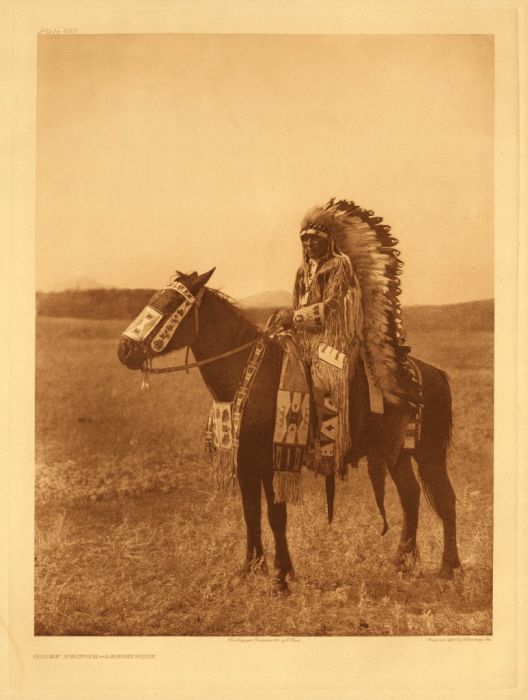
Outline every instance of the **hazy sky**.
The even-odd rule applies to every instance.
[[[380,36],[170,35],[39,36],[38,54],[37,151],[37,289],[49,289],[66,279],[83,275],[110,286],[160,287],[175,269],[202,271],[217,266],[211,283],[238,298],[267,289],[290,289],[300,260],[299,223],[306,209],[333,196],[349,198],[374,211],[393,227],[404,262],[403,303],[443,303],[493,297],[493,40],[487,36]]]

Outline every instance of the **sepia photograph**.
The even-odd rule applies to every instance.
[[[38,36],[37,71],[36,211],[35,636],[171,635],[396,636],[492,634],[493,524],[493,301],[494,42],[488,35],[379,36],[275,35],[42,35]]]
[[[356,637],[487,636],[493,634],[494,368],[494,39],[492,35],[80,34],[39,34],[36,71],[36,249],[34,636]]]

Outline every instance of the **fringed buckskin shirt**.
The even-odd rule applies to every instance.
[[[321,260],[310,260],[302,265],[297,271],[294,287],[293,300],[293,311],[321,303],[325,306],[322,325],[310,328],[306,327],[298,327],[303,354],[307,360],[314,353],[321,342],[325,343],[350,356],[357,353],[362,327],[361,293],[357,276],[347,255],[326,255]]]

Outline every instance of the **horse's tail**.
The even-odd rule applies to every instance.
[[[452,397],[448,374],[443,370],[421,363],[421,367],[423,378],[423,398],[422,433],[416,456],[418,471],[423,490],[429,504],[438,512],[437,496],[434,481],[438,479],[439,472],[447,473],[447,461],[449,448],[452,439],[453,429]]]
[[[383,521],[383,525],[381,535],[385,535],[388,530],[388,525],[384,503],[385,487],[385,481],[387,470],[386,462],[383,460],[368,459],[368,473],[373,489],[376,502]]]
[[[448,453],[452,438],[453,432],[452,396],[448,373],[443,370],[437,369],[445,384],[446,397],[445,402],[445,412],[444,431],[440,437],[442,457],[443,461],[447,460]]]

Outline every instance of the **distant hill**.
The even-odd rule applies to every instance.
[[[145,306],[156,290],[150,289],[118,289],[112,288],[94,287],[87,289],[67,289],[49,292],[37,292],[37,314],[46,316],[111,319],[109,318],[125,319],[134,317]],[[256,323],[264,322],[269,314],[275,309],[290,306],[292,302],[292,294],[281,290],[276,290],[252,295],[241,300],[236,304]]]
[[[415,330],[420,331],[434,330],[440,328],[447,329],[485,330],[492,331],[494,327],[494,299],[453,304],[441,305],[416,305],[403,307],[403,319],[405,331],[408,336]],[[245,309],[246,315],[250,317],[252,321],[260,325],[264,325],[269,315],[281,305],[275,305],[266,307],[253,307]],[[284,308],[290,304],[283,304]]]
[[[147,303],[154,293],[154,289],[111,289],[102,288],[86,290],[67,290],[55,292],[37,292],[37,315],[57,317],[69,317],[93,319],[133,319]]]
[[[84,276],[77,276],[79,277],[69,278],[53,285],[48,291],[51,292],[60,292],[70,290],[89,290],[109,288],[91,278]]]
[[[413,329],[422,330],[432,330],[438,328],[476,330],[494,330],[494,299],[488,299],[462,303],[442,305],[407,306],[403,308],[403,318],[404,326],[410,333]]]
[[[101,288],[86,290],[68,290],[57,292],[37,292],[37,314],[45,316],[86,318],[99,319],[117,319],[132,320],[147,303],[156,290],[150,289],[110,289]],[[489,299],[463,303],[443,305],[411,306],[404,307],[403,314],[404,325],[409,335],[414,330],[452,329],[483,330],[494,330],[494,301]],[[292,297],[289,293],[278,290],[246,297],[238,305],[253,322],[263,325],[271,312],[278,308],[290,306]]]

